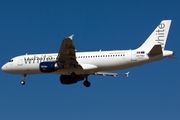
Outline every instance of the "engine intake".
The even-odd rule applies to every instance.
[[[58,68],[58,66],[56,62],[41,62],[39,66],[40,71],[46,73],[48,73],[56,71]]]

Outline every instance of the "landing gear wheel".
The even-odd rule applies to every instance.
[[[22,74],[22,79],[20,83],[21,85],[25,85],[25,82],[26,74]]]
[[[83,86],[90,87],[91,83],[88,81],[86,80],[82,83],[85,85]]]
[[[20,81],[21,85],[25,85],[25,81],[21,81],[21,83]]]

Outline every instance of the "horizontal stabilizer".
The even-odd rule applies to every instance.
[[[117,73],[113,73],[103,72],[97,72],[93,74],[96,75],[107,76],[111,76],[116,77],[119,75]]]
[[[108,76],[116,77],[120,75],[124,75],[124,76],[128,77],[130,72],[124,73],[125,74],[121,73],[121,74],[116,73],[102,72],[97,72],[93,74],[95,75]]]
[[[154,46],[150,51],[148,54],[148,55],[153,56],[157,55],[162,54],[162,49],[161,45],[154,45]]]

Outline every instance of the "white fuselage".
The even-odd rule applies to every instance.
[[[162,59],[165,57],[171,56],[174,53],[171,51],[163,51],[163,54],[152,57],[149,57],[146,53],[146,51],[140,52],[138,54],[138,50],[117,50],[113,51],[108,51],[88,52],[77,52],[76,54],[76,58],[77,62],[81,65],[83,69],[79,69],[72,67],[71,69],[67,69],[65,68],[59,69],[55,72],[52,73],[59,74],[69,74],[73,71],[77,74],[90,74],[101,71],[105,71],[120,70],[134,67],[142,65],[151,62]],[[55,53],[51,53],[53,54],[35,54],[23,55],[12,58],[11,60],[4,65],[3,65],[2,69],[6,72],[13,74],[40,74],[42,73],[39,68],[39,64],[42,62],[51,61],[56,61],[57,55],[59,54]]]

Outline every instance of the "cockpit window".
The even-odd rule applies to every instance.
[[[10,60],[9,61],[9,62],[13,62],[13,59],[12,59]]]

